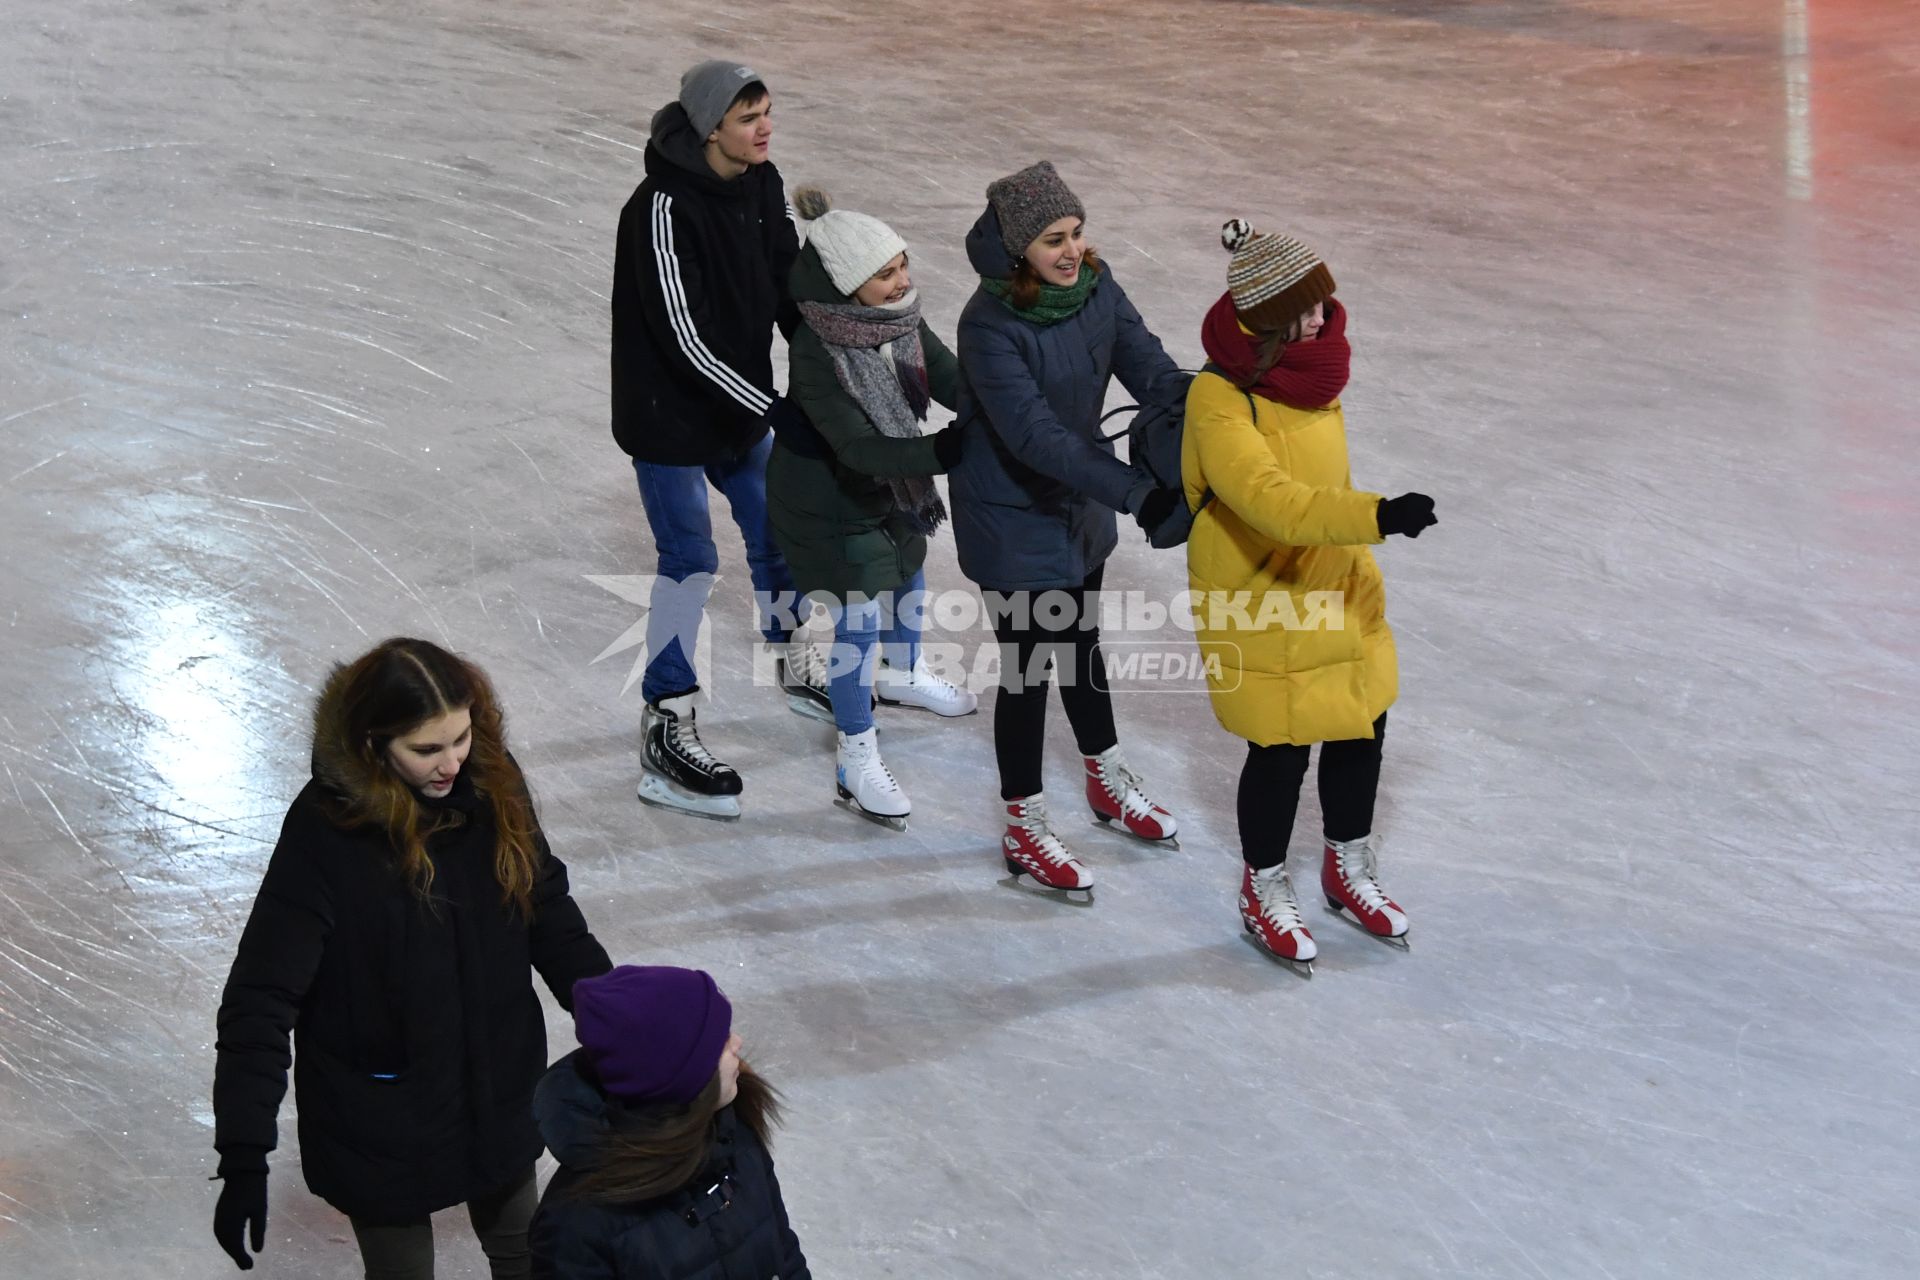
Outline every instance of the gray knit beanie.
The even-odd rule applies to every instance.
[[[695,132],[703,141],[721,122],[742,88],[762,78],[750,68],[735,62],[717,59],[700,62],[682,75],[678,100],[684,109]]]
[[[987,197],[1000,223],[1002,243],[1011,258],[1017,261],[1023,258],[1029,245],[1049,226],[1064,217],[1086,218],[1084,206],[1059,176],[1051,163],[1043,160],[1025,169],[994,181],[987,187]]]

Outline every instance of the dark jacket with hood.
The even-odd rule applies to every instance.
[[[701,465],[739,457],[759,442],[774,398],[770,340],[775,326],[791,337],[798,316],[787,294],[787,276],[798,250],[797,232],[787,209],[781,177],[772,163],[762,163],[732,181],[714,174],[684,110],[676,101],[655,115],[644,161],[647,176],[621,211],[612,297],[612,430],[618,444],[634,458],[665,465]]]
[[[1110,379],[1116,376],[1139,404],[1181,406],[1189,379],[1167,355],[1107,267],[1097,285],[1081,312],[1048,327],[1032,323],[980,287],[969,300],[958,323],[957,346],[961,377],[957,422],[965,431],[964,453],[949,482],[956,548],[962,572],[983,588],[1005,591],[1079,587],[1117,545],[1115,512],[1131,510],[1151,486],[1100,438],[1100,420]],[[1010,279],[1015,264],[1001,243],[999,219],[989,205],[967,237],[968,258],[979,276]]]
[[[901,587],[924,564],[928,542],[896,510],[888,479],[929,476],[942,472],[931,434],[908,439],[885,436],[838,380],[830,353],[804,321],[790,344],[789,400],[810,420],[821,448],[802,452],[786,439],[776,440],[767,468],[768,511],[773,531],[800,592],[826,592],[843,602],[851,592],[874,598]],[[931,399],[950,409],[956,404],[957,363],[924,320],[919,329]],[[790,279],[794,301],[849,302],[835,287],[812,246],[803,247]]]
[[[573,982],[611,967],[569,893],[567,872],[542,839],[530,919],[504,903],[493,870],[495,822],[468,768],[442,804],[462,811],[464,824],[431,837],[433,903],[425,903],[401,876],[383,830],[344,830],[328,817],[333,797],[351,793],[358,770],[317,745],[312,778],[289,810],[242,937],[219,1008],[213,1104],[221,1173],[265,1169],[292,1058],[302,1168],[311,1191],[349,1215],[376,1222],[403,1222],[502,1188],[528,1171],[542,1148],[532,1117],[532,1093],[546,1062],[545,1018],[531,979],[536,968],[563,1007],[570,1006]],[[336,743],[339,708],[322,695],[315,742]]]
[[[810,1280],[809,1269],[788,1219],[769,1152],[752,1131],[738,1120],[730,1106],[715,1115],[712,1163],[690,1187],[653,1200],[630,1205],[604,1205],[575,1197],[574,1189],[597,1157],[599,1145],[617,1122],[617,1110],[581,1068],[578,1051],[558,1061],[541,1081],[534,1102],[540,1130],[560,1166],[546,1189],[530,1230],[536,1280]],[[730,1203],[710,1191],[725,1175],[730,1187]]]

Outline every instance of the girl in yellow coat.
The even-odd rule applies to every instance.
[[[1245,865],[1238,907],[1253,940],[1280,959],[1306,966],[1318,949],[1302,920],[1286,870],[1286,850],[1312,743],[1321,746],[1318,786],[1324,817],[1322,888],[1329,906],[1382,940],[1404,940],[1408,917],[1379,887],[1372,824],[1386,714],[1397,693],[1397,665],[1380,573],[1367,546],[1395,533],[1411,537],[1435,522],[1432,499],[1414,492],[1390,499],[1352,488],[1340,400],[1350,369],[1345,314],[1326,264],[1296,239],[1259,233],[1237,218],[1223,229],[1230,287],[1206,315],[1202,337],[1210,366],[1189,388],[1183,449],[1183,479],[1188,505],[1198,510],[1189,545],[1189,574],[1214,709],[1223,726],[1250,744],[1237,795],[1239,827]]]

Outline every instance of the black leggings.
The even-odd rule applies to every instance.
[[[1299,792],[1308,764],[1310,747],[1287,744],[1261,746],[1251,743],[1238,788],[1238,821],[1244,861],[1258,871],[1283,863],[1298,807]],[[1386,716],[1385,712],[1373,723],[1373,738],[1322,742],[1316,783],[1323,812],[1323,834],[1327,840],[1344,842],[1371,835],[1379,777]]]
[[[1100,650],[1097,610],[1089,610],[1086,597],[1099,593],[1105,565],[1091,572],[1080,587],[1055,591],[1024,591],[990,595],[995,634],[1001,645],[1001,685],[994,711],[994,739],[1003,800],[1027,797],[1042,791],[1044,733],[1050,682],[1043,667],[1031,683],[1025,678],[1036,671],[1036,654],[1045,651],[1056,667],[1071,659],[1070,678],[1063,678],[1060,693],[1081,754],[1097,755],[1116,745],[1117,737],[1105,664]],[[1049,597],[1066,596],[1072,603],[1074,624],[1063,630],[1048,630],[1042,623],[1049,614]]]
[[[524,1177],[493,1193],[476,1198],[466,1203],[470,1222],[488,1260],[492,1280],[532,1276],[532,1261],[527,1232],[539,1200],[535,1169],[529,1168]],[[432,1280],[435,1257],[431,1219],[424,1216],[410,1223],[377,1226],[357,1218],[351,1219],[368,1280]]]

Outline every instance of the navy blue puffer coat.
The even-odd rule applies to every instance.
[[[1117,539],[1115,515],[1143,497],[1148,484],[1101,439],[1099,423],[1110,379],[1115,376],[1141,404],[1180,406],[1189,382],[1139,315],[1110,269],[1106,269],[1081,312],[1049,327],[1025,320],[980,287],[968,302],[958,324],[957,351],[961,374],[956,421],[966,431],[962,461],[949,475],[954,535],[961,569],[980,587],[1003,591],[1078,587],[1113,552]],[[966,238],[973,269],[986,278],[1009,278],[1015,265],[1002,246],[998,218],[989,206]]]

